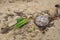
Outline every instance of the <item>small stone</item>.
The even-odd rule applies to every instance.
[[[46,26],[49,22],[49,21],[48,17],[47,17],[43,15],[39,16],[38,16],[35,21],[35,23],[39,26]]]

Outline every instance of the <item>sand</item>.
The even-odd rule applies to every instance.
[[[21,12],[22,11],[27,17],[27,18],[31,17],[31,15],[34,19],[36,15],[42,11],[49,10],[53,10],[51,11],[50,12],[53,16],[54,14],[52,13],[56,12],[54,10],[56,9],[55,6],[56,4],[60,4],[60,0],[27,0],[29,1],[25,0],[0,0],[0,32],[1,30],[2,26],[3,28],[6,27],[7,24],[10,26],[15,23],[16,23],[16,19],[15,21],[16,18],[21,18],[21,16],[17,16],[15,12]],[[60,40],[60,19],[54,20],[53,23],[54,21],[54,25],[49,28],[48,29],[45,33],[44,35],[41,31],[42,30],[39,30],[38,26],[35,24],[33,19],[30,19],[28,24],[25,25],[21,28],[16,30],[12,30],[5,34],[2,34],[0,33],[0,40]],[[8,14],[12,14],[15,16],[11,17],[8,17],[8,22],[7,20],[6,22],[4,17]],[[32,16],[32,15],[33,15],[34,16]]]

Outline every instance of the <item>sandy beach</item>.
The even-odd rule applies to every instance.
[[[48,28],[48,30],[45,32],[45,34],[42,33],[41,30],[39,30],[39,27],[34,22],[33,18],[35,18],[36,16],[37,15],[41,13],[41,11],[49,10],[49,13],[51,14],[51,16],[54,16],[54,14],[56,12],[56,7],[55,6],[56,4],[59,4],[60,5],[60,0],[0,0],[0,40],[60,40],[60,18],[59,18],[53,21],[54,25]],[[22,28],[16,30],[13,30],[13,29],[8,32],[8,33],[3,34],[1,33],[1,28],[3,28],[6,27],[8,25],[9,27],[16,23],[16,20],[14,19],[23,17],[25,15],[28,18],[32,17],[32,19],[29,20],[29,23],[23,26]],[[16,12],[23,12],[23,14],[22,13],[20,13],[20,15],[17,15]],[[10,15],[10,14],[12,14],[12,16],[9,16],[9,17],[7,16],[8,14]],[[6,15],[8,18],[6,19]],[[23,14],[25,14],[23,15]],[[60,11],[59,11],[60,12]]]

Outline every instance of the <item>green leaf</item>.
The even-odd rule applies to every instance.
[[[17,23],[15,26],[16,30],[18,28],[20,28],[26,24],[27,22],[28,24],[28,19],[26,18],[21,18],[23,19],[19,19],[18,18]]]

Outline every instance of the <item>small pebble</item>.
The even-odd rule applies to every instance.
[[[39,26],[46,26],[49,22],[49,21],[48,17],[47,17],[43,15],[39,16],[38,16],[35,21],[35,23]]]

